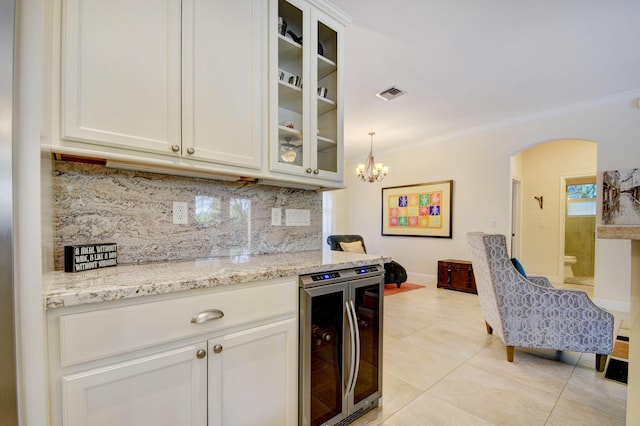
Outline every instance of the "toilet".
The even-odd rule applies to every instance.
[[[564,276],[565,278],[570,277],[574,277],[572,266],[577,263],[577,260],[576,256],[564,256]]]

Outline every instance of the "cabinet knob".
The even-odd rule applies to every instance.
[[[317,174],[315,175],[319,174],[319,169],[314,169],[313,172],[313,174]]]
[[[224,317],[224,313],[220,310],[216,309],[210,309],[208,310],[202,311],[194,315],[191,319],[191,323],[196,324],[200,324],[209,321],[219,319]]]
[[[188,147],[187,149],[187,153],[191,155],[195,153],[195,151],[194,147]]]
[[[311,168],[307,168],[306,171],[306,173],[310,173],[308,174],[312,173],[312,169]]]
[[[213,348],[214,353],[218,354],[222,352],[223,348],[223,346],[219,344],[216,344]]]
[[[180,146],[177,144],[173,144],[171,147],[172,151],[175,152],[179,152],[180,150]]]
[[[196,355],[198,359],[202,359],[206,357],[206,350],[202,349],[199,349],[196,353]]]

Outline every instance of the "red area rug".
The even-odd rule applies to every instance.
[[[415,284],[404,282],[406,283],[402,283],[399,289],[395,283],[385,284],[384,289],[384,296],[389,296],[395,294],[409,291],[425,287],[422,285]]]

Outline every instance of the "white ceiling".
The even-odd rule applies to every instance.
[[[369,152],[369,131],[375,131],[374,152],[436,139],[446,135],[603,97],[638,90],[640,86],[640,0],[331,0],[354,20],[346,29],[345,63],[345,158],[363,161]],[[379,99],[374,94],[392,86],[402,88],[408,93],[388,103]]]

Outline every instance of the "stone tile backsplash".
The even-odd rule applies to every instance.
[[[64,245],[106,242],[118,243],[118,264],[183,260],[209,257],[291,252],[322,249],[322,194],[313,191],[267,186],[244,182],[225,182],[186,177],[113,169],[98,165],[60,161],[54,161],[53,177],[55,248],[55,270],[64,270]],[[285,226],[285,209],[309,209],[310,226]],[[187,202],[188,207],[188,225],[173,225],[173,201]],[[272,208],[282,208],[282,226],[271,226]]]

